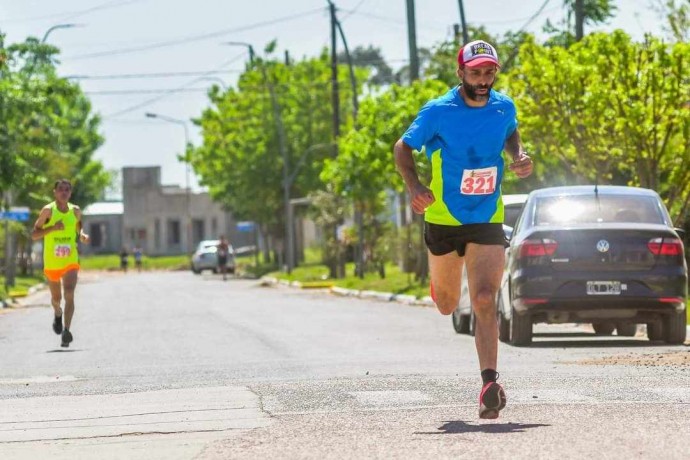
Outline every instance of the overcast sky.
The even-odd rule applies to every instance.
[[[184,120],[199,116],[208,103],[206,91],[213,83],[233,85],[248,59],[246,48],[222,45],[228,41],[250,42],[259,52],[270,40],[277,39],[280,54],[288,50],[293,58],[316,55],[331,43],[326,0],[49,0],[0,0],[0,30],[7,35],[7,43],[24,40],[28,35],[42,38],[48,29],[59,24],[75,24],[79,27],[52,30],[46,41],[61,48],[59,71],[62,76],[78,77],[83,89],[90,97],[96,110],[104,117],[102,131],[107,141],[96,154],[110,170],[126,166],[161,165],[163,183],[185,185],[185,167],[175,159],[184,146],[183,126],[145,118],[146,111]],[[408,56],[405,0],[334,0],[350,47],[373,45],[381,48],[390,66],[397,68],[405,64]],[[500,35],[506,31],[521,29],[544,4],[546,0],[464,0],[468,23],[486,26],[489,31]],[[430,47],[451,37],[453,23],[459,22],[458,0],[416,0],[418,47]],[[603,29],[621,28],[638,39],[646,32],[660,33],[661,21],[650,7],[652,0],[618,0],[619,11],[616,18]],[[549,0],[539,15],[524,29],[538,34],[547,18],[556,23],[563,19],[562,0]],[[198,129],[188,123],[192,142],[200,143]]]

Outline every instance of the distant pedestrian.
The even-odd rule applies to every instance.
[[[55,200],[42,208],[33,228],[32,235],[33,240],[44,239],[44,272],[47,278],[51,295],[51,304],[54,310],[53,331],[61,336],[61,347],[68,347],[73,340],[73,336],[70,329],[75,307],[74,299],[76,286],[80,267],[77,243],[77,239],[84,243],[88,243],[90,239],[83,229],[81,220],[82,214],[79,207],[69,202],[72,191],[72,183],[66,179],[61,179],[55,182],[53,191]],[[63,311],[60,305],[64,294],[65,304],[63,329]]]
[[[218,268],[223,276],[223,280],[227,280],[227,266],[230,249],[230,245],[228,241],[224,235],[221,235],[219,242],[217,246],[217,253]]]
[[[133,254],[135,262],[135,266],[138,272],[142,272],[142,266],[143,250],[140,246],[135,246],[133,249]]]

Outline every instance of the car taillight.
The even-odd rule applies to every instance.
[[[544,238],[546,239],[529,239],[522,242],[519,248],[519,257],[533,257],[552,256],[555,252],[559,244],[554,240]]]
[[[681,240],[674,238],[664,238],[658,237],[650,240],[647,244],[647,246],[650,252],[655,255],[670,256],[677,256],[683,254],[683,246]]]

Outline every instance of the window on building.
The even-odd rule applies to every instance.
[[[201,241],[205,239],[205,223],[203,219],[194,219],[192,223],[192,230],[193,244],[196,245]]]
[[[180,221],[171,219],[167,223],[167,238],[168,246],[179,246],[181,243],[181,230]]]
[[[107,229],[106,224],[102,223],[91,223],[89,227],[90,243],[91,247],[96,248],[101,248],[105,247],[107,240]]]

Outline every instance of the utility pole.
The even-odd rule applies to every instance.
[[[334,157],[338,156],[338,147],[337,143],[340,135],[340,110],[339,95],[338,72],[337,66],[338,62],[337,57],[337,26],[336,7],[332,1],[328,0],[330,13],[331,27],[331,63],[333,126]],[[336,224],[334,230],[336,252],[335,257],[334,266],[330,268],[330,276],[336,278],[344,277],[344,264],[342,258],[338,236],[338,229]]]
[[[419,62],[416,37],[416,30],[415,7],[414,0],[406,0],[407,6],[408,34],[408,39],[410,62],[409,67],[410,79],[410,83],[415,80],[419,79]]]
[[[575,0],[575,29],[576,41],[582,40],[584,33],[584,0]]]
[[[339,93],[337,61],[337,22],[335,5],[329,0],[329,4],[331,23],[331,61],[332,95],[333,123],[333,128],[334,140],[336,143],[340,134]],[[337,155],[337,144],[336,144],[334,153]]]
[[[469,37],[464,10],[463,0],[458,0],[459,8],[461,23],[463,39],[463,45],[469,42]]]

